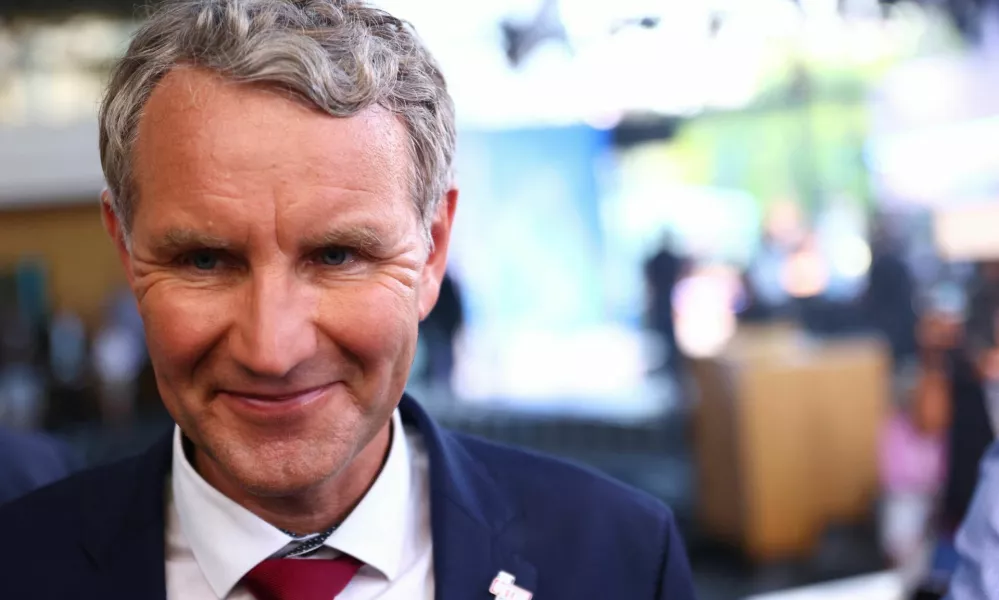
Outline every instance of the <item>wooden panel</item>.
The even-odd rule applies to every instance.
[[[720,359],[695,363],[693,373],[700,392],[695,429],[699,489],[698,506],[704,531],[723,540],[735,540],[756,562],[809,556],[825,528],[835,522],[868,517],[877,493],[877,441],[887,409],[889,385],[887,350],[877,340],[807,341],[781,327],[744,334]]]
[[[716,361],[698,360],[691,362],[691,372],[698,388],[699,395],[694,412],[694,437],[697,484],[697,498],[696,503],[699,521],[706,533],[716,539],[735,545],[741,544],[743,537],[743,515],[741,480],[737,462],[738,433],[735,421],[736,411],[734,407],[736,396],[731,375]]]
[[[757,561],[796,557],[809,553],[817,542],[821,525],[814,498],[811,444],[808,434],[809,405],[802,398],[809,385],[808,377],[798,369],[784,364],[755,363],[742,368],[739,376],[740,470],[743,474],[746,503],[746,548]]]
[[[816,395],[810,424],[815,447],[820,450],[815,457],[817,487],[821,492],[817,496],[822,514],[828,521],[851,521],[865,518],[878,491],[878,474],[877,457],[878,439],[886,414],[890,389],[886,349],[874,340],[853,342],[839,342],[819,349],[810,365],[811,377],[815,383]]]

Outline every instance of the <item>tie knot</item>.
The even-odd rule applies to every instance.
[[[257,600],[331,600],[343,591],[361,566],[361,562],[347,555],[334,559],[269,559],[265,560],[252,569],[243,579],[244,584]]]

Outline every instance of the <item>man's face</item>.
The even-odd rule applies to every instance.
[[[289,100],[282,92],[228,82],[203,71],[185,68],[170,72],[155,89],[141,120],[135,155],[136,206],[130,253],[118,245],[145,324],[151,358],[165,406],[213,469],[246,491],[265,497],[301,493],[334,477],[385,428],[405,386],[416,345],[418,322],[434,305],[443,273],[455,195],[450,192],[433,225],[435,252],[428,252],[409,192],[407,134],[399,119],[376,107],[348,119],[335,119]],[[107,210],[104,215],[113,233],[121,226]]]

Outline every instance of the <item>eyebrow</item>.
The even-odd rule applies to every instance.
[[[374,252],[385,247],[385,242],[380,232],[373,226],[358,226],[334,228],[314,236],[305,236],[300,241],[301,246],[310,249],[316,249],[341,246],[355,248],[363,251]],[[235,246],[232,242],[224,238],[193,229],[174,228],[166,231],[154,245],[154,250],[161,253],[176,252],[201,248],[217,250],[230,250]]]
[[[365,251],[375,252],[385,246],[385,241],[380,233],[376,228],[369,226],[353,226],[347,227],[334,228],[315,236],[305,236],[300,243],[305,247],[312,249],[341,246],[355,248]]]
[[[207,233],[191,229],[184,229],[174,228],[166,231],[154,245],[155,250],[161,252],[173,252],[200,248],[224,250],[231,249],[233,244],[224,238]]]

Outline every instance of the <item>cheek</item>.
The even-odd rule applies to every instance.
[[[139,306],[144,324],[151,358],[158,371],[171,378],[186,375],[214,344],[225,327],[223,318],[227,311],[226,296],[216,291],[206,292],[178,289],[164,289],[147,292]]]
[[[336,344],[358,358],[366,369],[377,367],[391,367],[402,360],[410,359],[414,350],[417,335],[418,311],[415,293],[411,290],[400,291],[387,286],[377,285],[364,285],[328,293],[319,304],[317,321],[321,330]]]

